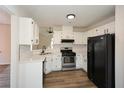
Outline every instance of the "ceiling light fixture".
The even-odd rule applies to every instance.
[[[75,14],[69,14],[65,17],[68,19],[74,19],[75,18]]]

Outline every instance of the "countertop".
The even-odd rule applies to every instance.
[[[53,55],[51,54],[48,54],[44,55],[33,55],[30,57],[22,58],[20,59],[20,63],[24,63],[27,62],[25,63],[30,62],[43,62],[47,57]]]

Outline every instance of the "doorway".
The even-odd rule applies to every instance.
[[[11,24],[10,19],[11,21],[11,15],[5,11],[1,6],[0,8],[0,88],[9,88],[10,86],[10,72],[11,56]]]

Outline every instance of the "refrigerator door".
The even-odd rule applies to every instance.
[[[94,55],[93,52],[94,54],[94,49],[93,45],[94,41],[93,38],[89,37],[91,38],[88,38],[88,48],[87,46],[88,51],[87,56],[88,57],[87,60],[88,58],[87,66],[88,78],[91,80],[93,80],[93,73],[94,75],[93,67],[94,63],[93,62]]]
[[[106,87],[110,88],[114,88],[115,86],[115,35],[113,34],[110,34],[106,35],[106,37],[107,41],[106,39],[106,45],[107,49],[106,52],[107,50],[106,56],[107,54],[106,64],[107,64],[106,68],[107,66],[106,77]]]
[[[94,40],[94,68],[93,66],[94,74],[93,76],[94,84],[95,82],[98,87],[105,87],[106,85],[106,80],[105,82],[106,78],[106,74],[105,76],[106,69],[106,65],[105,61],[106,63],[106,58],[105,53],[106,55],[105,41],[106,40],[104,36],[97,36],[99,37],[95,37]]]

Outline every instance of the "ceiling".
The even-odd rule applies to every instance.
[[[23,5],[21,6],[17,6],[24,10],[28,13],[30,17],[34,18],[38,23],[41,26],[54,26],[69,25],[81,27],[87,27],[92,25],[97,22],[105,19],[111,16],[114,16],[115,8],[114,10],[115,6],[109,5]],[[66,18],[66,15],[72,13],[76,15],[76,17],[70,24],[69,22]]]
[[[0,24],[10,24],[11,20],[10,22],[11,18],[10,14],[8,14],[4,9],[0,7]]]

